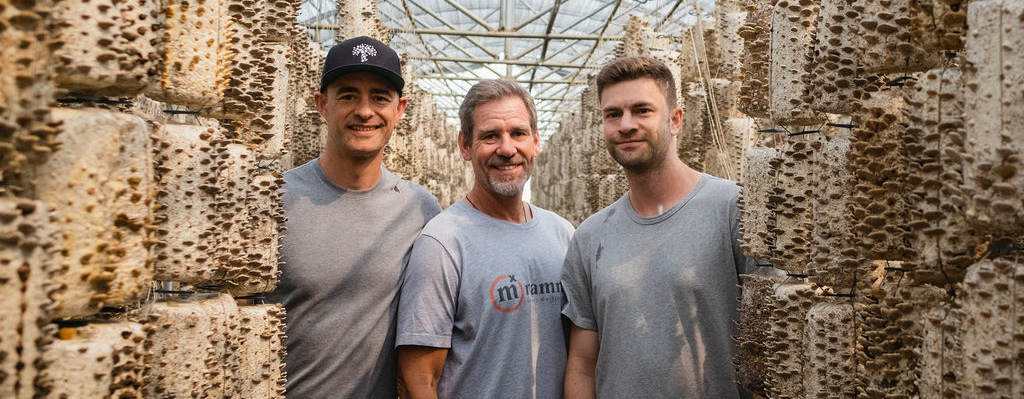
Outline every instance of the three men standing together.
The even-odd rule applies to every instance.
[[[286,173],[284,204],[288,223],[282,253],[284,264],[281,282],[271,299],[282,302],[288,311],[287,397],[294,398],[495,398],[692,397],[737,398],[731,363],[739,277],[748,263],[738,248],[736,184],[696,172],[677,159],[674,139],[681,125],[683,111],[676,106],[674,81],[665,65],[648,57],[613,60],[597,77],[607,148],[624,170],[631,189],[614,204],[588,218],[574,235],[572,225],[557,215],[522,201],[522,192],[541,147],[532,97],[512,81],[482,81],[470,89],[460,109],[459,149],[474,170],[474,187],[465,197],[441,213],[436,200],[421,187],[394,176],[381,165],[382,150],[406,106],[398,58],[394,51],[376,40],[361,36],[336,45],[327,56],[317,105],[328,126],[327,143],[320,157]]]

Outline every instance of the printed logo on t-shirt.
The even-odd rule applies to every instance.
[[[522,282],[514,275],[508,274],[497,277],[492,283],[490,289],[490,299],[494,307],[499,311],[508,313],[518,310],[527,295],[534,297],[540,295],[547,297],[551,297],[560,296],[562,292],[562,286],[561,282],[548,282],[535,284]]]

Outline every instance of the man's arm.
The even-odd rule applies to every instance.
[[[566,368],[564,386],[564,399],[596,399],[595,369],[599,350],[599,340],[596,332],[584,329],[572,324],[569,342],[569,350]]]
[[[403,399],[436,399],[438,382],[442,373],[444,363],[448,352],[448,348],[437,348],[424,346],[405,345],[398,347],[398,387],[399,397]]]

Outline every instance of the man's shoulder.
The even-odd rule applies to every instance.
[[[715,197],[734,197],[739,195],[740,187],[738,183],[732,180],[722,178],[705,174],[704,178],[706,179],[705,188],[708,192],[715,195]]]
[[[627,194],[624,195],[611,204],[593,214],[585,219],[576,229],[575,239],[584,239],[591,236],[599,236],[617,230],[619,225],[615,222],[627,217],[621,213],[624,212],[622,201],[628,202]]]
[[[696,206],[706,209],[731,209],[736,207],[741,190],[739,185],[734,181],[709,175],[704,175],[702,182],[702,187],[698,195],[694,197],[693,201]]]
[[[572,224],[572,223],[556,213],[532,204],[531,207],[535,212],[534,216],[549,221],[559,228],[568,230],[571,234],[575,229]]]
[[[313,163],[317,160],[315,159],[308,162],[298,166],[296,166],[284,172],[284,178],[286,182],[304,179],[310,176],[315,176],[314,166]]]
[[[430,236],[439,241],[445,242],[456,239],[457,233],[464,229],[459,229],[460,226],[464,227],[469,226],[469,222],[467,212],[456,202],[438,214],[427,222],[420,234]]]
[[[415,201],[426,203],[439,204],[438,199],[423,186],[408,180],[402,178],[398,178],[398,183],[396,184],[400,189],[400,191],[407,191]]]
[[[307,188],[318,187],[320,178],[317,173],[317,158],[314,159],[302,165],[297,166],[284,172],[283,177],[283,188],[286,192],[300,190]]]

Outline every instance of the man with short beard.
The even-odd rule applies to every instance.
[[[669,69],[661,62],[644,56],[614,59],[598,73],[597,82],[606,146],[613,159],[622,166],[630,189],[619,200],[585,220],[576,232],[566,256],[562,280],[567,299],[563,314],[572,322],[565,383],[565,398],[736,398],[741,395],[735,383],[732,363],[740,278],[752,264],[739,247],[737,198],[740,190],[734,182],[697,172],[678,159],[675,138],[682,124],[683,111],[677,106],[675,82]]]
[[[469,90],[459,111],[460,121],[459,144],[463,159],[471,163],[476,181],[467,196],[431,220],[415,242],[401,288],[398,319],[399,389],[402,398],[561,398],[566,351],[560,310],[564,300],[560,280],[562,262],[573,231],[571,224],[557,215],[522,201],[522,193],[540,148],[535,108],[531,96],[512,81],[482,81]]]

